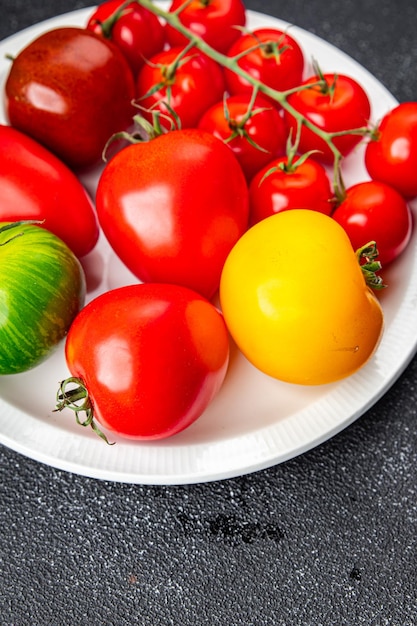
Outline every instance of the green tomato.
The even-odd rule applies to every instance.
[[[64,242],[50,232],[30,222],[0,223],[0,375],[20,373],[32,368],[46,359],[65,336],[73,320],[85,302],[85,276],[80,263]]]

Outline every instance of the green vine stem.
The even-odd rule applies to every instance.
[[[151,0],[134,0],[140,5],[159,17],[189,40],[191,46],[195,47],[224,67],[245,79],[257,92],[261,92],[276,102],[296,119],[298,124],[306,126],[326,143],[332,152],[334,158],[333,163],[333,183],[336,199],[341,200],[344,196],[345,190],[341,173],[341,167],[342,155],[332,140],[339,135],[354,134],[364,136],[369,134],[369,129],[365,127],[353,129],[335,133],[325,131],[306,118],[288,103],[288,96],[292,93],[306,87],[302,86],[285,91],[278,91],[268,86],[252,76],[240,67],[238,63],[239,57],[230,57],[217,51],[200,37],[184,26],[180,20],[179,15],[188,3],[187,1],[175,11],[169,12],[158,6]],[[323,80],[320,75],[316,85],[323,86]],[[315,84],[310,84],[307,88],[311,88]]]

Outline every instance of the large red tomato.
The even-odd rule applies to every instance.
[[[229,355],[229,342],[227,330],[221,313],[208,301],[191,290],[175,285],[153,284],[137,284],[109,291],[90,302],[76,317],[67,336],[65,350],[67,365],[73,377],[62,382],[58,397],[58,409],[69,406],[75,410],[79,419],[97,430],[93,417],[104,427],[123,436],[139,439],[159,439],[171,436],[187,427],[199,417],[220,389],[226,373]],[[82,411],[74,403],[74,383],[78,384],[78,398],[84,397],[85,408],[90,412],[82,418]]]
[[[232,152],[223,142],[207,132],[197,129],[185,129],[168,132],[148,142],[140,142],[124,148],[108,162],[99,181],[96,198],[98,217],[103,230],[112,247],[124,263],[139,279],[149,282],[165,282],[183,284],[208,297],[213,296],[218,287],[223,263],[230,250],[246,229],[248,220],[248,189],[242,169]]]
[[[188,27],[192,32],[201,37],[210,45],[219,51],[225,53],[231,45],[240,35],[239,26],[244,27],[246,23],[246,13],[244,3],[240,0],[194,0],[184,3],[184,0],[173,0],[170,7],[171,13],[182,7],[179,17],[184,26]],[[174,28],[167,26],[167,39],[171,46],[183,45],[187,42],[186,38]]]
[[[98,238],[98,225],[92,201],[74,173],[53,154],[36,141],[12,127],[0,125],[0,222],[28,220],[41,221],[43,227],[52,232],[65,242],[76,256],[80,257],[93,250]]]
[[[115,133],[125,130],[130,126],[134,112],[131,102],[134,97],[134,84],[132,72],[125,58],[114,44],[89,30],[75,27],[61,27],[43,33],[20,52],[13,61],[5,84],[6,112],[10,124],[43,144],[73,168],[89,166],[101,160],[102,152],[107,142]]]
[[[306,119],[320,129],[328,133],[346,133],[334,138],[334,144],[344,157],[361,141],[361,135],[347,132],[359,128],[366,128],[369,121],[371,109],[369,98],[362,86],[352,77],[341,74],[333,74],[329,73],[322,76],[316,75],[309,78],[303,83],[303,88],[289,96],[288,103]],[[313,156],[329,164],[333,159],[333,154],[327,143],[303,123],[298,149],[301,154],[313,150],[320,151]],[[299,121],[290,113],[285,110],[284,115],[288,128],[295,138]],[[313,85],[322,79],[327,86]]]

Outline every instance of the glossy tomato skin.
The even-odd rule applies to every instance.
[[[167,70],[177,59],[178,55],[183,51],[184,47],[175,47],[161,52],[153,57],[149,64],[145,64],[139,73],[136,83],[136,91],[139,105],[145,109],[157,109],[170,119],[175,127],[176,120],[170,109],[173,109],[180,120],[180,128],[189,128],[197,126],[200,117],[207,108],[222,98],[225,90],[223,71],[218,64],[207,56],[197,50],[192,50],[188,52],[173,74]],[[161,124],[169,128],[172,125],[161,118]],[[143,116],[151,120],[152,116],[143,111]],[[160,85],[159,89],[150,93],[156,85]]]
[[[304,69],[304,56],[301,48],[297,41],[287,33],[275,28],[259,28],[250,33],[242,34],[229,49],[227,55],[231,57],[242,55],[237,64],[249,74],[273,89],[283,91],[295,87],[301,83]],[[252,85],[243,77],[226,68],[225,73],[226,83],[230,94],[245,93],[251,93],[253,89]],[[269,46],[270,42],[273,42],[273,47]],[[256,47],[260,43],[264,45]]]
[[[366,181],[357,184],[347,189],[345,199],[335,210],[333,217],[344,229],[347,233],[355,250],[365,245],[370,241],[375,241],[379,252],[378,260],[384,266],[390,263],[404,251],[410,241],[413,225],[411,210],[406,201],[399,192],[384,183],[376,181]]]
[[[220,286],[220,302],[228,329],[241,351],[253,365],[268,375],[285,382],[304,385],[321,385],[343,379],[357,371],[365,364],[376,350],[383,332],[383,312],[378,300],[367,286],[354,251],[344,230],[330,217],[316,211],[300,209],[274,214],[251,227],[236,244],[225,263]]]
[[[79,261],[66,245],[57,237],[45,229],[29,224],[2,222],[0,226],[0,279],[2,284],[0,307],[1,324],[0,329],[0,375],[21,373],[38,365],[50,355],[64,338],[72,322],[83,305],[85,298],[85,277]],[[13,224],[13,228],[1,230],[7,224]]]
[[[12,64],[5,84],[6,114],[11,125],[43,144],[72,168],[77,169],[94,165],[101,160],[104,147],[113,134],[130,127],[134,112],[131,102],[134,97],[134,80],[127,62],[120,51],[109,41],[87,29],[72,27],[62,27],[45,32],[34,40],[17,55]]]
[[[109,38],[122,52],[128,61],[135,77],[145,61],[163,49],[165,41],[164,27],[156,16],[145,8],[134,2],[123,7],[127,3],[123,0],[107,0],[96,8],[88,20],[86,28],[98,34]],[[107,21],[121,9],[119,17],[111,24]]]
[[[286,155],[270,162],[255,175],[249,186],[250,202],[250,226],[269,216],[284,210],[305,208],[318,211],[327,215],[331,215],[334,205],[333,200],[334,196],[326,170],[321,164],[310,158],[298,164],[299,159],[295,158],[291,166],[288,166],[289,161]]]
[[[239,36],[240,32],[236,26],[244,27],[246,23],[246,12],[244,4],[241,0],[191,0],[181,12],[180,17],[182,24],[201,37],[210,45],[224,54]],[[166,29],[167,39],[171,46],[185,45],[187,41],[184,36],[175,29],[167,25]],[[173,0],[169,9],[172,13],[184,4],[183,0]]]
[[[377,129],[376,140],[368,142],[365,152],[365,165],[372,179],[389,184],[406,198],[411,198],[417,196],[417,102],[406,102],[400,104],[384,116]]]
[[[363,88],[354,78],[341,74],[336,75],[328,73],[323,75],[323,77],[330,89],[324,93],[319,86],[303,89],[290,95],[288,99],[289,104],[311,122],[321,129],[327,132],[339,132],[368,127],[371,111],[371,105],[367,94]],[[319,150],[313,157],[326,163],[332,163],[334,156],[328,145],[310,129],[303,125],[298,149],[301,154],[314,150]],[[347,134],[335,138],[334,143],[343,156],[348,155],[361,140],[361,135]],[[286,110],[284,116],[289,132],[292,132],[294,137],[297,130],[297,120]],[[303,86],[313,84],[319,80],[320,76],[312,76],[303,82]]]
[[[244,175],[231,150],[221,141],[209,133],[196,129],[185,129],[166,133],[148,142],[131,145],[121,151],[108,162],[98,184],[96,202],[99,222],[112,247],[128,268],[142,281],[176,283],[189,287],[211,299],[217,290],[224,261],[231,248],[247,228],[248,216],[248,189]]]
[[[199,417],[220,389],[226,373],[229,356],[229,339],[222,315],[211,303],[191,290],[175,285],[153,284],[136,284],[109,291],[89,303],[79,314],[72,325],[66,341],[66,358],[70,372],[83,381],[94,407],[94,417],[106,428],[126,437],[138,439],[159,439],[171,436],[187,427]]]
[[[284,154],[286,147],[286,129],[282,117],[276,108],[263,98],[258,96],[253,108],[251,116],[247,119],[247,114],[252,97],[248,94],[239,94],[218,102],[205,111],[198,124],[200,129],[210,132],[217,137],[225,141],[232,150],[240,164],[248,181],[267,163],[276,156]],[[225,113],[225,104],[228,111],[227,117]],[[251,141],[257,145],[252,145]]]
[[[52,153],[30,137],[9,126],[0,125],[0,221],[36,220],[42,222],[41,226],[52,232],[66,243],[77,257],[82,257],[93,249],[98,239],[99,230],[94,207],[90,197],[74,173]]]

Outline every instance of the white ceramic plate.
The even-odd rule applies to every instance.
[[[256,370],[237,352],[233,352],[230,369],[220,394],[197,422],[179,435],[161,442],[137,443],[116,438],[116,446],[108,446],[90,430],[76,425],[72,412],[54,413],[55,395],[59,381],[68,375],[62,348],[45,363],[30,372],[0,379],[0,442],[26,456],[57,468],[104,480],[149,484],[176,484],[202,482],[238,476],[277,464],[303,453],[331,437],[357,419],[383,395],[406,367],[416,352],[417,340],[417,265],[415,232],[408,250],[383,277],[390,286],[382,296],[386,322],[385,334],[374,358],[357,374],[340,383],[311,388],[293,386],[268,378]],[[323,71],[344,72],[353,75],[366,89],[372,101],[372,116],[375,121],[396,104],[396,100],[375,78],[353,60],[321,39],[292,25],[291,32],[302,45],[307,60],[317,59]],[[108,289],[134,280],[102,238],[94,252],[87,258],[88,272],[95,286],[89,293],[89,299]],[[31,40],[47,29],[63,25],[84,25],[91,10],[84,9],[40,23],[0,43],[0,89],[3,85],[10,61],[5,60],[5,54],[15,54]],[[345,178],[347,185],[367,178],[359,150],[345,161]],[[249,12],[249,27],[265,26],[288,27],[286,23],[262,14]],[[92,176],[85,179],[85,183],[93,192],[96,178]]]

